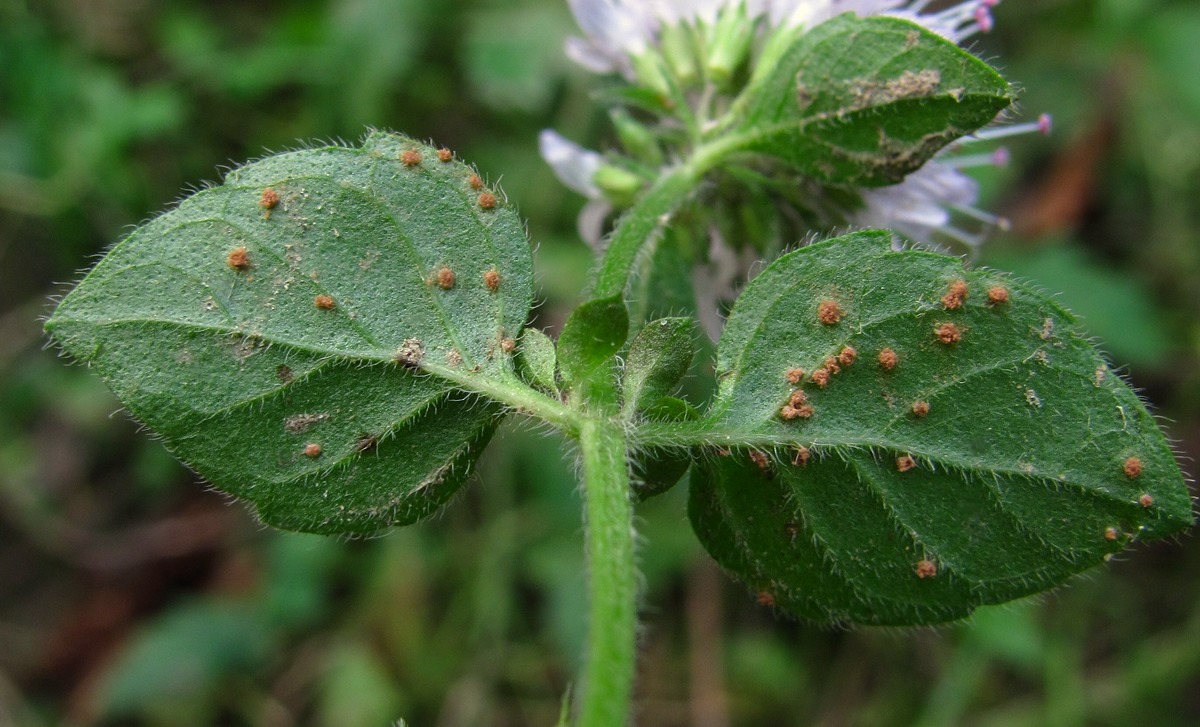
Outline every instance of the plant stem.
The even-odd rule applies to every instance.
[[[621,727],[629,722],[632,685],[636,663],[636,574],[634,558],[633,510],[631,501],[625,436],[620,426],[603,419],[588,418],[583,421],[580,433],[586,496],[586,544],[589,570],[590,600],[588,640],[583,689],[579,705],[577,727]]]
[[[671,216],[695,191],[704,174],[724,160],[734,146],[724,140],[719,140],[698,148],[687,161],[664,171],[662,176],[642,195],[637,204],[622,217],[610,238],[591,293],[591,298],[598,299],[619,295],[624,296],[639,253],[669,221]]]

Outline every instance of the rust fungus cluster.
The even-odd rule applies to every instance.
[[[793,460],[793,465],[803,467],[808,465],[811,457],[811,452],[809,448],[804,446],[797,446]]]
[[[492,192],[483,192],[478,197],[477,201],[480,208],[484,210],[493,210],[497,204],[497,198]]]
[[[228,253],[226,261],[229,267],[239,271],[247,270],[250,266],[250,260],[246,247],[237,247]]]
[[[952,345],[961,342],[963,335],[962,330],[955,324],[951,322],[947,322],[936,325],[934,333],[937,340],[944,345]]]
[[[929,403],[922,400],[920,400],[913,403],[911,409],[914,416],[918,418],[922,418],[928,415],[931,408]]]
[[[949,284],[946,294],[942,297],[941,301],[944,307],[948,310],[956,310],[961,309],[969,295],[969,288],[965,281],[960,279],[954,281]]]
[[[400,161],[407,167],[411,168],[420,165],[423,159],[422,154],[417,149],[407,149],[400,156]]]
[[[825,299],[818,304],[817,313],[817,317],[819,322],[824,325],[829,326],[835,325],[841,321],[844,315],[843,311],[839,304],[834,300],[830,299]]]
[[[1126,477],[1130,479],[1136,479],[1141,475],[1143,468],[1143,464],[1139,457],[1131,456],[1125,460],[1123,467],[1123,471]]]
[[[323,294],[315,296],[314,301],[315,307],[321,310],[333,310],[336,306],[334,299],[328,295]]]
[[[500,275],[496,269],[489,269],[483,273],[483,282],[488,291],[493,293],[497,292],[500,286]]]
[[[317,443],[307,443],[304,449],[304,455],[310,458],[316,458],[320,456],[323,450],[321,445]]]
[[[993,286],[988,290],[987,295],[988,305],[994,307],[1005,305],[1010,301],[1010,292],[1005,286]]]
[[[437,286],[443,290],[450,290],[455,286],[456,280],[456,275],[452,269],[444,265],[436,272],[434,280]]]
[[[899,472],[908,472],[916,467],[915,459],[909,455],[902,455],[896,459],[896,467]]]
[[[484,184],[482,178],[477,174],[472,174],[468,177],[467,182],[471,189],[478,191],[483,189]]]
[[[895,369],[899,361],[898,355],[894,350],[889,347],[885,347],[880,352],[878,358],[880,366],[885,371],[889,372]]]
[[[927,559],[923,559],[916,564],[914,571],[918,578],[925,579],[936,577],[938,573],[938,568],[935,563]]]
[[[454,154],[449,148],[440,148],[437,153],[439,161],[443,163],[450,163],[454,158]]]

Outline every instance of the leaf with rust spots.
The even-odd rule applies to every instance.
[[[869,186],[894,184],[919,167],[949,143],[992,122],[997,114],[1015,102],[1013,90],[994,69],[948,40],[908,20],[884,16],[861,18],[848,13],[797,35],[793,45],[766,74],[754,80],[734,113],[739,118],[734,134],[736,147],[784,160],[805,175],[827,183]]]
[[[757,591],[769,585],[777,606],[818,621],[916,625],[962,618],[979,605],[1005,601],[1054,587],[1131,543],[1106,536],[1111,527],[1144,540],[1175,535],[1192,523],[1190,496],[1170,446],[1137,395],[1117,376],[1097,376],[1106,364],[1071,315],[1037,290],[991,270],[965,270],[958,259],[926,252],[892,250],[887,232],[861,232],[809,246],[777,259],[747,286],[731,312],[718,347],[719,393],[703,421],[662,427],[677,442],[684,439],[729,447],[734,456],[716,459],[695,449],[690,510],[695,531],[714,558]],[[878,366],[849,365],[820,385],[801,383],[814,417],[780,417],[780,408],[794,400],[796,387],[779,373],[792,366],[811,370],[849,347]],[[844,312],[839,326],[823,325],[812,312],[835,290]],[[932,334],[940,324],[966,332],[951,346]],[[775,464],[767,474],[746,455],[764,451]],[[1003,306],[991,305],[986,293],[1000,285],[1009,293]],[[947,290],[957,291],[955,310],[942,305]],[[805,451],[804,466],[786,465]]]
[[[501,416],[499,406],[464,394],[438,372],[468,370],[498,386],[521,386],[509,357],[493,355],[500,334],[523,328],[532,300],[532,254],[520,219],[503,203],[481,211],[470,167],[452,160],[430,165],[438,151],[401,136],[375,132],[359,148],[323,147],[277,155],[229,172],[223,185],[202,191],[138,229],[113,249],[56,310],[46,327],[65,350],[95,369],[133,414],[161,435],[171,450],[219,488],[252,502],[265,522],[287,529],[332,533],[369,533],[418,520],[436,511],[461,485]],[[462,285],[499,270],[503,286]],[[230,249],[242,250],[252,263],[246,270],[230,264]]]

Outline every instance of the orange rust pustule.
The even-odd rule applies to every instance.
[[[1131,456],[1124,461],[1123,468],[1124,474],[1130,479],[1136,479],[1141,475],[1143,468],[1143,464],[1139,457]]]
[[[969,295],[969,288],[965,281],[960,279],[954,281],[949,284],[947,293],[942,297],[941,301],[944,307],[948,310],[957,310],[961,308]]]
[[[310,458],[315,458],[320,456],[323,450],[320,444],[316,443],[308,443],[304,449],[304,455]]]
[[[503,352],[507,354],[513,353],[516,349],[517,345],[514,339],[510,338],[505,338],[500,341],[500,347]]]
[[[495,195],[490,192],[484,192],[479,195],[477,202],[480,208],[484,210],[493,210],[497,205],[497,199]]]
[[[315,307],[322,310],[332,310],[337,306],[334,300],[331,296],[322,294],[315,296],[314,301]]]
[[[770,607],[775,605],[775,598],[769,591],[760,591],[757,595],[757,603],[762,606],[766,606]]]
[[[477,174],[471,174],[467,179],[468,184],[474,191],[482,190],[484,185],[481,177]]]
[[[814,408],[810,405],[806,404],[795,406],[788,404],[781,408],[780,413],[780,417],[786,421],[790,421],[799,418],[807,419],[812,417],[814,413]]]
[[[500,284],[500,274],[494,269],[490,269],[483,273],[483,281],[485,286],[489,291],[494,293],[498,291]]]
[[[1113,541],[1117,540],[1119,536],[1119,532],[1117,528],[1113,527],[1107,527],[1104,533],[1105,540]]]
[[[820,388],[826,388],[829,382],[829,372],[824,368],[819,368],[812,373],[811,377],[811,381],[816,384]]]
[[[916,463],[913,457],[909,455],[904,455],[896,458],[896,464],[898,472],[908,472],[916,467]]]
[[[250,261],[246,247],[238,247],[228,253],[227,258],[227,263],[229,267],[239,271],[244,270],[250,267]]]
[[[436,278],[436,282],[439,287],[444,290],[450,290],[455,286],[456,280],[456,275],[451,268],[444,266],[437,271]]]
[[[420,165],[423,159],[422,153],[414,149],[407,149],[400,156],[400,161],[407,167],[414,167]]]
[[[454,154],[449,148],[440,148],[437,153],[439,161],[443,163],[450,163],[454,158]]]
[[[834,325],[838,323],[842,320],[844,313],[841,307],[835,300],[829,299],[825,299],[818,304],[817,311],[817,317],[819,322],[824,325]]]
[[[1154,499],[1149,493],[1143,493],[1138,499],[1138,503],[1141,507],[1146,508],[1151,507],[1154,503]]]
[[[1008,303],[1010,299],[1010,293],[1008,289],[1002,286],[992,286],[987,293],[988,305],[994,307],[1004,305]]]
[[[793,459],[793,465],[803,467],[808,465],[811,457],[811,452],[808,447],[798,446]]]
[[[760,470],[769,471],[770,467],[770,461],[768,457],[764,452],[756,450],[750,450],[749,455],[751,460]]]
[[[788,403],[793,406],[801,406],[807,402],[807,394],[801,389],[796,389],[790,394]]]
[[[897,365],[899,361],[898,355],[891,347],[886,347],[880,351],[878,358],[881,367],[886,371],[892,371]]]
[[[266,210],[271,210],[278,206],[280,199],[279,194],[272,188],[269,187],[264,189],[260,196],[259,205]]]
[[[914,402],[911,408],[912,412],[915,417],[922,418],[928,415],[930,411],[930,404],[927,402],[922,400]]]
[[[914,571],[918,578],[925,579],[935,577],[938,573],[937,565],[933,562],[927,559],[923,559],[916,564]]]
[[[830,374],[835,375],[839,374],[842,371],[837,358],[833,356],[828,356],[824,362],[824,367]]]
[[[802,382],[806,372],[800,368],[790,368],[785,374],[785,378],[788,383],[794,386],[799,384]]]
[[[850,346],[846,346],[838,353],[838,362],[844,367],[849,367],[856,361],[858,353],[854,347]]]
[[[935,336],[939,342],[945,345],[952,345],[961,342],[962,338],[962,330],[954,323],[947,322],[939,324],[935,329]]]

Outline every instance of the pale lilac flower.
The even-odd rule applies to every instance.
[[[591,199],[599,198],[602,194],[593,181],[595,174],[603,163],[602,157],[599,153],[585,149],[550,129],[545,129],[539,135],[539,151],[544,160],[549,164],[560,181],[569,188]]]

